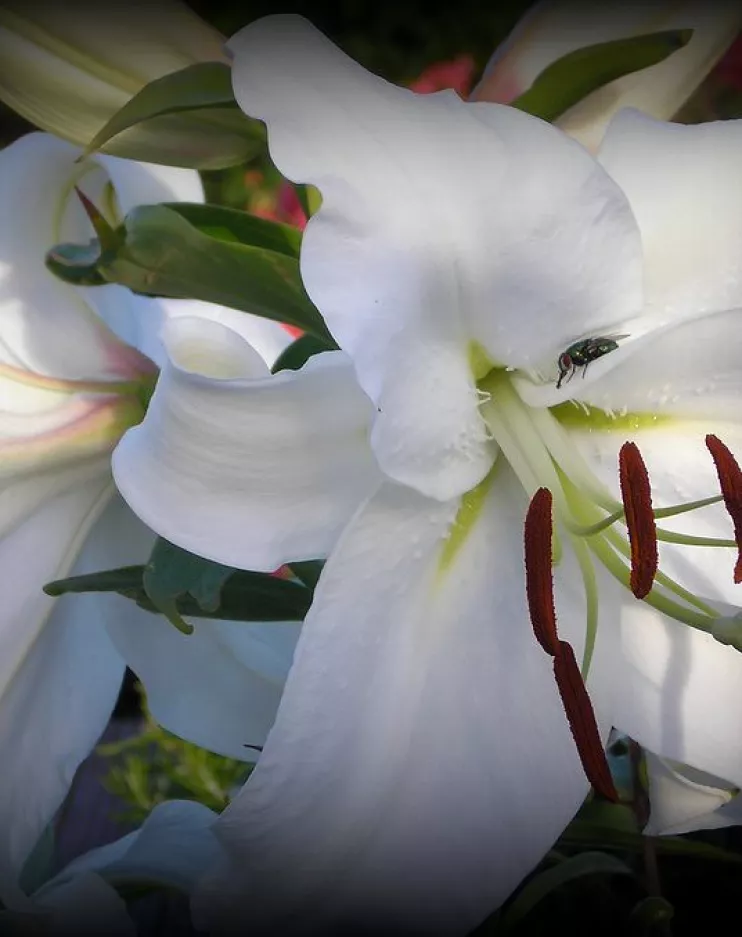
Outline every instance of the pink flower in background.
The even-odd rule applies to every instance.
[[[409,85],[410,89],[418,93],[430,93],[446,89],[453,89],[462,97],[467,97],[472,87],[476,66],[473,58],[469,55],[463,54],[451,60],[435,63],[429,66]]]

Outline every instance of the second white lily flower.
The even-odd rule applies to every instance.
[[[251,760],[255,753],[243,743],[260,744],[271,725],[298,631],[298,623],[250,624],[201,620],[191,636],[180,635],[168,622],[113,594],[87,594],[53,599],[43,593],[44,583],[71,575],[145,562],[155,538],[115,494],[110,471],[110,455],[125,429],[141,420],[164,353],[158,335],[164,320],[184,315],[228,321],[255,343],[271,362],[289,339],[279,325],[209,304],[148,299],[114,286],[79,289],[63,284],[44,268],[44,252],[61,241],[86,242],[93,232],[72,187],[77,185],[116,220],[138,204],[178,200],[202,201],[203,193],[197,173],[105,157],[77,164],[78,149],[47,134],[30,134],[0,152],[0,583],[5,597],[0,615],[0,825],[0,900],[9,907],[25,903],[16,881],[20,868],[66,794],[75,771],[101,735],[116,701],[126,661],[146,685],[152,714],[168,729],[225,755]],[[268,369],[257,352],[257,367]],[[216,681],[222,693],[211,692]]]

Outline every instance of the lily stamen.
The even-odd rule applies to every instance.
[[[643,599],[652,589],[659,562],[655,521],[652,509],[651,490],[647,470],[638,448],[634,442],[626,442],[621,448],[619,455],[619,477],[631,552],[631,569],[630,584],[632,593],[639,599]]]
[[[558,637],[553,590],[552,563],[552,545],[553,529],[551,492],[545,488],[539,488],[531,500],[525,522],[525,548],[526,590],[534,634],[540,645],[554,660],[553,666],[556,683],[575,744],[586,776],[595,790],[606,799],[616,802],[618,797],[610,772],[591,703],[571,645]]]
[[[738,550],[738,555],[734,571],[734,583],[742,583],[742,472],[734,456],[722,441],[712,434],[708,434],[704,440],[714,461],[725,506],[733,522],[735,540]]]

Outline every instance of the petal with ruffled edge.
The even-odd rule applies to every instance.
[[[478,341],[492,361],[515,366],[540,362],[586,332],[602,331],[640,311],[641,246],[635,223],[621,190],[580,146],[543,121],[498,105],[464,103],[453,92],[421,96],[378,79],[348,58],[303,19],[282,14],[252,24],[232,38],[234,92],[244,111],[267,122],[272,156],[282,172],[294,181],[314,183],[322,192],[323,206],[307,226],[302,247],[302,275],[307,289],[341,347],[353,357],[361,385],[379,407],[371,442],[384,472],[432,497],[446,499],[471,489],[485,476],[496,456],[479,414],[470,357],[472,339]]]
[[[738,171],[742,146],[742,120],[720,121],[689,126],[654,120],[637,111],[623,111],[610,123],[598,159],[625,192],[641,231],[645,260],[645,286],[648,311],[662,320],[672,320],[742,306],[742,228],[738,222],[742,208],[742,180]]]
[[[685,763],[742,787],[742,754],[737,723],[731,714],[742,710],[742,654],[706,634],[670,619],[624,593],[621,612],[620,635],[623,675],[614,701],[613,724],[649,750],[671,760]],[[713,462],[703,442],[706,432],[715,432],[735,451],[742,454],[742,430],[739,425],[708,422],[677,422],[656,429],[572,432],[572,438],[602,482],[619,498],[617,465],[619,448],[628,437],[638,445],[649,471],[654,507],[659,508],[716,495],[720,491]],[[739,606],[739,586],[733,583],[734,553],[732,549],[683,546],[660,542],[660,569],[694,594],[714,603]],[[732,524],[723,506],[719,504],[660,521],[662,527],[694,536],[732,539]]]
[[[431,501],[406,488],[385,484],[351,523],[327,563],[304,626],[277,719],[254,773],[214,827],[234,865],[217,870],[195,897],[196,923],[238,930],[247,913],[254,933],[466,933],[497,906],[541,858],[577,809],[588,790],[553,678],[551,661],[534,639],[526,609],[520,541],[527,500],[506,465],[501,468],[469,534],[445,563],[442,551],[459,503]],[[559,599],[565,623],[577,617],[578,602],[567,603],[567,590]],[[610,691],[603,685],[600,698],[608,704]]]
[[[162,373],[144,422],[126,434],[112,456],[116,484],[135,513],[162,536],[190,551],[234,567],[271,571],[288,561],[326,557],[348,519],[378,483],[379,475],[367,441],[372,406],[356,383],[350,361],[339,351],[315,356],[299,371],[270,376],[263,360],[239,335],[213,321],[178,319],[166,324],[165,339],[171,360]]]
[[[255,761],[259,751],[245,746],[262,746],[273,723],[299,632],[300,622],[251,623],[193,618],[194,633],[186,636],[164,618],[140,609],[122,597],[111,595],[105,605],[103,621],[117,650],[144,685],[149,709],[158,723],[175,734],[212,751],[238,760]],[[107,536],[116,543],[126,543],[131,556],[108,556],[108,563],[115,566],[144,561],[151,551],[155,535],[139,521],[119,497],[110,506],[105,519]]]
[[[0,750],[7,753],[0,781],[0,900],[12,907],[26,900],[16,884],[21,867],[66,794],[78,765],[87,755],[105,727],[117,697],[125,666],[100,622],[98,596],[78,596],[74,602],[50,599],[40,590],[43,583],[74,572],[88,572],[103,562],[95,540],[87,535],[113,492],[109,478],[63,493],[47,503],[0,541],[0,565],[5,595],[0,646],[3,667],[0,682]],[[89,539],[79,558],[74,562],[86,535]]]

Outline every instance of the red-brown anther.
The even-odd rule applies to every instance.
[[[525,548],[526,592],[533,630],[537,640],[545,651],[553,656],[558,652],[558,641],[553,591],[552,566],[552,494],[547,488],[540,488],[533,496],[526,515],[524,536]]]
[[[714,435],[708,434],[705,441],[714,461],[725,506],[733,522],[735,538],[738,548],[738,555],[734,572],[734,583],[742,583],[742,471],[733,455],[723,442]]]
[[[591,703],[571,646],[567,642],[559,641],[557,651],[554,657],[554,674],[569,724],[585,774],[595,790],[606,799],[617,802],[619,798],[610,772]]]
[[[631,566],[630,585],[632,593],[639,599],[644,598],[651,590],[658,566],[658,553],[656,527],[652,506],[651,491],[647,470],[637,446],[632,442],[626,442],[621,448],[619,456],[620,483],[631,550]]]

